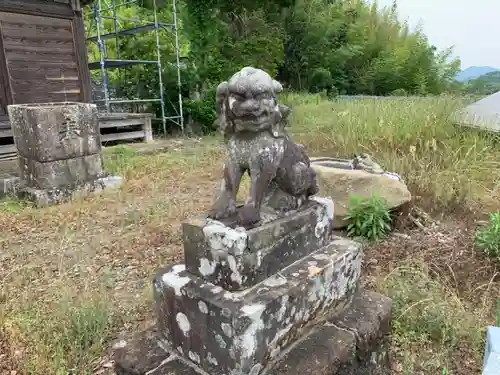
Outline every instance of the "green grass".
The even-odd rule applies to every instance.
[[[79,374],[91,373],[109,345],[108,340],[119,329],[133,330],[138,323],[151,317],[150,277],[157,268],[182,257],[181,220],[208,210],[221,176],[222,150],[215,145],[222,140],[218,137],[205,137],[200,144],[173,145],[166,153],[149,156],[138,155],[131,147],[118,147],[105,150],[105,164],[109,172],[123,176],[126,182],[122,188],[68,204],[37,210],[28,205],[6,200],[0,203],[0,327],[0,351],[4,344],[8,356],[0,366],[26,374],[65,374],[72,369]],[[292,107],[292,132],[295,139],[305,145],[311,155],[346,157],[365,151],[387,169],[401,174],[407,182],[416,202],[441,211],[455,212],[458,206],[485,213],[499,209],[500,155],[495,138],[455,127],[446,118],[468,100],[448,97],[414,100],[347,101],[331,102],[318,96],[293,94],[282,99]],[[460,342],[468,342],[474,369],[480,368],[481,327],[485,326],[487,313],[476,314],[468,307],[472,302],[464,299],[458,287],[448,285],[428,272],[426,263],[403,264],[403,260],[380,257],[377,289],[393,297],[395,351],[407,373],[452,373],[452,361],[465,361],[459,350]],[[470,280],[477,292],[494,290],[492,274],[484,280]],[[241,196],[248,190],[248,180],[244,181]],[[389,274],[384,271],[393,267],[397,269]]]
[[[66,375],[70,373],[85,374],[91,374],[89,365],[93,363],[100,358],[106,339],[111,332],[112,324],[112,318],[110,314],[110,307],[105,305],[102,299],[95,301],[91,300],[80,300],[76,302],[66,301],[59,302],[46,311],[31,307],[17,313],[15,321],[9,322],[24,334],[21,338],[23,342],[36,343],[37,347],[35,352],[25,359],[23,367],[28,374],[38,374],[41,368],[51,374],[58,375]]]
[[[10,198],[6,199],[0,200],[0,212],[15,213],[21,212],[24,208],[31,206],[30,202],[25,202],[17,200],[12,198]]]
[[[500,212],[490,213],[490,219],[487,225],[482,228],[478,229],[476,233],[476,247],[487,255],[493,258],[498,260],[500,257]]]
[[[387,236],[391,229],[391,214],[387,202],[373,194],[371,198],[364,198],[356,196],[351,196],[349,204],[348,214],[345,219],[351,223],[346,227],[348,236],[355,237],[361,237],[373,241],[379,240]]]

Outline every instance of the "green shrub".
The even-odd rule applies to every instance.
[[[500,257],[500,212],[490,213],[490,218],[489,223],[482,228],[477,231],[475,238],[476,246],[487,255],[491,257],[498,258]]]
[[[352,196],[349,203],[348,214],[345,220],[352,221],[347,227],[348,235],[354,237],[363,237],[369,240],[374,241],[378,240],[386,236],[391,229],[391,217],[387,202],[384,200],[374,195],[370,198],[364,198],[356,196]]]
[[[325,90],[325,91],[329,92],[332,87],[334,82],[331,73],[327,69],[321,68],[317,68],[312,74],[310,80],[309,91],[312,93],[319,93]]]
[[[327,88],[327,97],[330,99],[334,99],[338,97],[339,96],[339,92],[338,88],[332,85],[328,90]]]
[[[195,100],[185,99],[183,102],[183,106],[184,112],[187,118],[201,125],[201,129],[203,134],[210,134],[215,130],[214,123],[216,119],[215,102],[216,92],[215,94],[216,89],[214,88],[204,93],[202,100]]]

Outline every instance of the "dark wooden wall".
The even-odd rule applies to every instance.
[[[61,101],[91,101],[91,90],[87,59],[87,54],[82,15],[79,2],[75,0],[0,0],[0,116],[6,113],[7,104]]]

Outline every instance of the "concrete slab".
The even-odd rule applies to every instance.
[[[455,123],[462,126],[477,128],[494,132],[500,132],[500,92],[491,95],[465,107],[465,108],[456,112],[451,115],[451,120]]]
[[[500,375],[500,327],[489,326],[487,330],[487,334],[485,352],[483,366],[483,370],[482,375]]]

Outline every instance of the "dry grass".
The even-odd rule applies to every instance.
[[[118,331],[132,329],[150,316],[150,279],[156,267],[181,258],[180,223],[183,219],[208,209],[219,177],[223,153],[217,138],[206,138],[199,145],[188,143],[169,152],[152,156],[137,156],[128,148],[120,147],[106,152],[107,169],[126,178],[123,189],[68,204],[37,210],[28,205],[10,201],[0,202],[0,371],[33,374],[91,374],[107,366],[105,351],[108,340]],[[363,151],[369,152],[387,168],[403,174],[420,205],[442,211],[468,213],[472,210],[483,212],[499,208],[497,185],[500,180],[500,153],[495,152],[495,139],[485,137],[475,132],[456,130],[446,119],[446,115],[464,101],[449,98],[397,101],[332,103],[315,96],[290,95],[284,99],[293,107],[295,136],[314,154],[344,156]],[[434,373],[445,368],[448,373],[460,373],[460,367],[451,366],[452,357],[464,365],[463,352],[470,354],[467,375],[478,371],[481,330],[491,317],[491,297],[498,288],[494,278],[495,266],[478,257],[470,246],[460,254],[459,242],[447,243],[439,235],[444,229],[437,227],[425,233],[427,241],[421,240],[421,232],[410,232],[408,241],[429,246],[409,253],[400,239],[389,239],[367,254],[366,283],[392,296],[395,302],[395,346],[397,373]],[[482,266],[482,272],[460,273],[460,263]],[[473,297],[481,296],[482,307],[479,312],[471,308]],[[454,254],[451,263],[443,254]]]
[[[406,230],[405,235],[397,234],[370,248],[365,256],[366,261],[365,282],[370,286],[393,298],[393,315],[394,373],[408,374],[479,374],[484,347],[483,340],[486,326],[494,323],[494,300],[499,292],[499,284],[493,278],[497,272],[495,264],[477,254],[473,245],[473,232],[462,222],[451,222],[436,224],[424,231],[420,229]]]
[[[2,230],[0,258],[0,284],[2,288],[2,309],[0,316],[3,337],[9,350],[6,355],[14,359],[21,368],[32,374],[65,374],[72,368],[77,373],[89,373],[102,353],[103,339],[111,332],[143,318],[149,307],[150,278],[157,267],[180,257],[180,220],[208,208],[220,164],[216,162],[222,155],[222,151],[208,143],[199,147],[153,156],[135,156],[121,147],[106,158],[107,169],[124,177],[128,180],[122,191],[105,193],[100,196],[72,203],[40,210],[17,206],[12,202],[4,202],[0,223]]]
[[[456,128],[447,120],[447,116],[454,110],[461,107],[468,100],[443,97],[422,99],[345,101],[333,104],[316,96],[303,97],[292,95],[286,99],[294,106],[295,134],[313,154],[319,153],[342,157],[358,152],[368,152],[389,170],[397,171],[405,177],[413,193],[425,197],[426,203],[438,208],[455,207],[456,203],[474,209],[479,204],[493,207],[497,205],[500,176],[500,156],[496,150],[498,146],[493,137],[486,137],[478,132]]]

